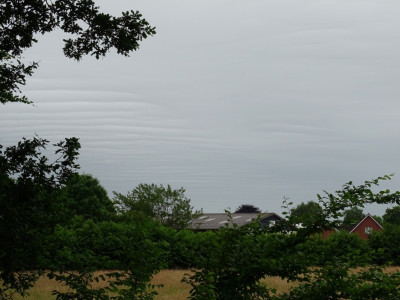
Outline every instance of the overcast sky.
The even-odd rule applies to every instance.
[[[140,0],[97,1],[104,11],[117,15],[126,10],[139,10],[156,29],[158,34],[143,41],[139,50],[127,58],[113,53],[98,61],[90,56],[77,63],[64,57],[62,51],[64,33],[57,32],[40,37],[37,45],[25,53],[26,59],[40,61],[40,66],[23,91],[36,105],[10,104],[0,107],[0,144],[12,145],[23,137],[32,137],[35,133],[54,142],[73,136],[79,137],[82,147],[79,161],[82,172],[93,174],[109,192],[116,191],[124,193],[141,183],[169,184],[175,188],[184,186],[195,208],[203,208],[205,212],[220,212],[229,207],[233,210],[243,203],[251,203],[266,211],[281,213],[282,198],[287,196],[296,204],[316,199],[315,195],[323,190],[333,192],[352,179],[357,184],[385,174],[397,173],[394,179],[381,187],[399,190],[400,68],[400,2],[387,0],[253,0],[249,1],[237,0]],[[368,207],[365,212],[383,215],[384,207]]]

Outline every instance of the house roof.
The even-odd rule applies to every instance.
[[[371,218],[380,228],[383,228],[368,212],[365,217],[357,224],[350,230],[349,229],[349,233],[351,233],[356,230],[356,228],[360,226],[367,218]]]
[[[229,223],[228,218],[228,214],[224,213],[205,213],[191,222],[190,228],[200,230],[215,230],[221,227],[225,226],[225,224]],[[273,217],[278,218],[276,219],[281,219],[281,217],[274,213],[232,213],[231,215],[233,223],[240,227],[244,225],[252,223],[253,221],[257,219],[259,215],[261,220],[267,219]],[[232,226],[232,223],[228,225]]]
[[[336,231],[344,230],[349,232],[350,233],[354,232],[356,228],[358,228],[367,218],[371,218],[380,228],[383,228],[381,224],[374,219],[373,216],[368,213],[364,216],[364,217],[360,222],[356,223],[341,225],[336,228],[332,228]]]

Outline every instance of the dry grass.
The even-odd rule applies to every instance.
[[[400,267],[398,266],[388,266],[390,267],[386,267],[384,271],[386,273],[393,273],[397,271],[400,271]]]
[[[156,285],[163,284],[164,286],[160,288],[156,288],[159,294],[154,298],[157,300],[183,300],[188,298],[190,290],[190,285],[180,282],[185,273],[191,272],[187,270],[163,270],[154,276],[152,283]],[[66,287],[64,287],[59,283],[54,280],[51,280],[42,275],[36,283],[34,288],[29,291],[30,295],[28,298],[16,297],[17,300],[27,299],[38,300],[48,300],[55,299],[51,292],[56,289],[59,290],[66,291]],[[277,289],[278,293],[286,292],[292,287],[296,285],[296,283],[288,283],[278,277],[267,277],[262,282],[266,284],[268,287]],[[385,272],[391,272],[400,271],[400,267],[388,267]],[[92,284],[96,288],[105,286],[104,282]],[[97,275],[100,274],[105,272],[98,272]]]
[[[182,279],[185,273],[191,273],[187,270],[163,270],[154,276],[152,283],[155,284],[161,284],[165,285],[161,288],[157,289],[159,294],[154,298],[157,300],[168,300],[166,299],[183,300],[188,299],[190,290],[190,285],[181,282]]]
[[[155,275],[152,281],[153,284],[158,285],[163,284],[164,286],[156,289],[159,294],[154,298],[158,300],[171,299],[177,300],[187,299],[189,295],[190,287],[189,285],[181,282],[181,280],[188,271],[184,270],[164,270]],[[56,298],[52,294],[52,290],[67,291],[67,288],[60,283],[53,279],[49,279],[45,276],[41,276],[36,282],[34,287],[29,292],[29,297],[25,298],[19,297],[15,297],[16,300],[28,299],[37,300],[50,300]],[[105,287],[107,283],[101,281],[98,283],[93,283],[93,288],[98,288]],[[107,272],[99,271],[95,275],[103,274]]]
[[[65,290],[66,289],[62,287],[61,284],[57,283],[57,281],[53,279],[51,280],[44,276],[41,276],[36,282],[34,287],[33,288],[29,290],[29,297],[25,298],[19,297],[15,297],[15,299],[31,299],[40,300],[51,299],[55,299],[56,298],[52,296],[52,291],[56,289],[60,289],[61,288],[64,292]]]
[[[153,279],[153,284],[164,284],[164,287],[158,289],[159,294],[154,298],[157,300],[184,300],[189,298],[191,286],[187,284],[180,282],[185,273],[191,273],[187,270],[165,270],[155,275]],[[296,283],[287,283],[287,281],[282,279],[278,277],[266,277],[262,282],[271,288],[275,288],[280,293],[288,291]]]
[[[181,281],[185,273],[191,273],[187,270],[163,270],[154,276],[152,283],[156,285],[163,284],[163,287],[157,288],[159,295],[155,296],[155,300],[186,300],[189,296],[191,286]],[[53,279],[51,280],[45,276],[41,276],[38,280],[33,288],[29,292],[30,296],[28,298],[16,297],[16,300],[28,299],[37,300],[50,300],[55,298],[52,294],[52,290],[66,291],[67,288]],[[294,284],[290,285],[285,281],[277,277],[268,277],[262,281],[271,288],[275,288],[281,292],[286,291]],[[92,284],[96,288],[103,287],[107,284],[104,281],[99,283]],[[99,272],[95,275],[98,275],[105,272]]]

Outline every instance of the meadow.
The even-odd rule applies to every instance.
[[[186,273],[190,273],[190,270],[163,270],[153,277],[152,284],[158,285],[162,284],[164,286],[156,289],[159,294],[155,296],[155,300],[187,300],[190,294],[190,285],[189,285],[180,281]],[[42,276],[36,283],[34,287],[29,292],[30,295],[26,298],[18,297],[14,298],[18,300],[24,299],[43,300],[55,299],[55,296],[52,295],[52,291],[56,289],[66,291],[66,288],[54,280],[50,280],[46,276]],[[277,289],[277,293],[287,292],[295,283],[288,283],[284,280],[278,277],[266,277],[263,281],[268,287]],[[389,273],[393,272],[400,271],[400,267],[388,267],[384,270]],[[105,282],[101,283],[94,283],[93,287],[97,288],[105,286]],[[105,272],[96,272],[100,274]]]
[[[158,285],[162,284],[164,286],[156,289],[159,294],[155,296],[155,300],[184,300],[189,298],[191,286],[180,281],[186,273],[190,273],[190,270],[163,270],[153,277],[152,284]],[[38,280],[33,288],[29,290],[29,296],[25,298],[19,297],[14,298],[18,300],[24,299],[43,300],[55,299],[55,296],[52,295],[52,291],[58,289],[56,290],[66,291],[66,288],[54,280],[50,280],[46,276],[42,276]],[[291,285],[278,277],[269,277],[263,280],[268,287],[276,288],[278,292],[283,292],[288,290]],[[99,283],[94,283],[92,287],[98,288],[106,285],[101,282]],[[97,274],[104,273],[102,272],[98,272]]]

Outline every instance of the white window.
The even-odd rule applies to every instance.
[[[373,230],[373,228],[371,227],[365,227],[365,234],[371,234]]]

